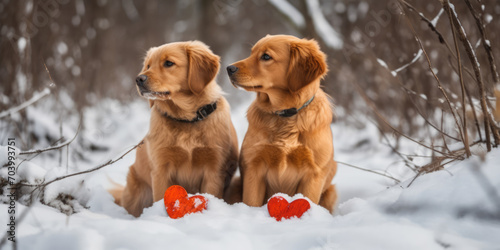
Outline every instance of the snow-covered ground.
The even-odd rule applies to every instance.
[[[367,122],[365,127],[359,129],[344,123],[333,124],[336,160],[390,175],[402,181],[397,183],[389,178],[339,164],[338,172],[333,181],[337,186],[340,198],[334,216],[315,204],[302,218],[277,222],[269,216],[266,207],[255,208],[241,204],[229,205],[211,195],[205,195],[209,201],[207,210],[201,214],[192,214],[177,220],[168,218],[162,201],[158,201],[138,218],[132,217],[122,208],[114,204],[113,199],[105,189],[111,187],[111,181],[124,184],[127,171],[135,156],[133,152],[114,164],[92,173],[65,179],[48,185],[43,200],[46,205],[39,202],[32,207],[23,221],[16,226],[18,249],[265,249],[500,249],[500,149],[495,149],[482,160],[478,156],[449,166],[444,170],[420,176],[408,187],[415,175],[385,143],[374,126]],[[58,153],[45,153],[21,165],[16,178],[26,179],[33,183],[52,179],[67,173],[84,170],[117,157],[139,142],[148,130],[149,110],[146,101],[141,100],[124,105],[112,100],[108,100],[86,110],[85,129],[78,135],[87,141],[108,149],[87,154],[84,160],[69,159],[66,165],[64,148],[60,161]],[[245,111],[248,105],[243,104],[233,110],[233,119],[241,143],[246,128]],[[3,236],[9,222],[6,204],[0,204],[0,232]],[[403,140],[401,147],[407,154],[424,154],[425,150]],[[62,193],[71,195],[77,199],[66,204],[57,198]],[[0,150],[0,163],[4,165],[7,149],[3,141]],[[17,202],[17,217],[28,208]],[[416,164],[423,165],[429,159],[415,158]],[[37,114],[37,108],[30,106],[27,113]],[[59,210],[77,212],[68,216]],[[0,175],[5,178],[7,173],[3,167]],[[73,135],[66,129],[66,138]],[[6,250],[13,246],[9,241]],[[67,120],[74,125],[78,122]],[[3,202],[7,196],[1,195]]]

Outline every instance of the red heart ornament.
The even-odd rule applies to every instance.
[[[274,196],[269,200],[267,205],[268,211],[271,217],[274,217],[277,221],[281,221],[282,218],[288,219],[295,216],[299,218],[308,210],[310,209],[310,203],[305,199],[297,199],[290,203],[284,198],[280,196]]]
[[[208,200],[204,196],[198,195],[193,196],[188,198],[188,194],[184,188],[178,185],[173,185],[166,190],[164,197],[164,202],[166,209],[167,213],[169,217],[174,219],[181,218],[187,214],[198,212],[205,210],[207,205]]]

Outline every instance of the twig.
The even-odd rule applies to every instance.
[[[381,173],[368,169],[363,168],[352,165],[347,163],[341,162],[336,160],[337,163],[354,168],[360,170],[372,173],[389,178],[395,181],[397,182],[395,183],[400,183],[401,181],[391,176]]]
[[[474,105],[473,100],[471,96],[470,92],[467,86],[465,84],[465,91],[468,101],[470,107],[473,115],[475,125],[479,135],[480,141],[482,141],[482,137],[481,130],[476,109]],[[465,70],[472,79],[474,79],[474,76],[472,72],[466,68],[465,69]],[[458,74],[458,70],[456,69],[451,61],[449,61],[449,63],[452,69]]]
[[[484,31],[484,27],[483,23],[475,10],[470,5],[469,1],[467,1],[468,6],[471,12],[475,19],[482,37],[483,46],[488,54],[488,59],[490,63],[490,68],[492,72],[492,77],[494,82],[498,84],[498,73],[496,69],[496,65],[494,59],[491,48],[491,46],[487,41],[486,33]],[[427,22],[432,31],[436,33],[441,43],[445,44],[451,55],[456,59],[458,58],[451,49],[449,45],[443,37],[441,33],[437,30],[434,24],[419,11],[414,7],[410,4],[403,0],[400,0],[408,9],[418,14],[423,21]],[[500,145],[500,128],[492,121],[496,120],[493,118],[491,113],[487,113],[488,118],[483,117],[484,120],[488,119],[490,124],[491,131],[495,140],[495,145]],[[466,86],[465,85],[465,90],[467,94],[468,99],[471,106],[479,136],[482,137],[480,130],[477,116],[475,108],[473,105],[472,100]],[[474,79],[478,75],[475,73],[473,74],[468,68],[464,68],[467,73]],[[485,133],[489,136],[489,130],[486,129]],[[488,101],[485,103],[493,109]],[[481,103],[481,107],[483,108],[483,103]],[[488,137],[487,141],[491,141]],[[487,125],[485,122],[485,128]],[[471,52],[474,50],[470,50]]]
[[[0,118],[7,117],[5,116],[11,115],[20,111],[24,109],[29,106],[38,101],[44,97],[50,94],[50,89],[48,88],[46,88],[39,93],[33,95],[31,99],[23,103],[18,106],[5,111],[2,111],[0,114]]]
[[[491,151],[490,123],[488,118],[490,114],[488,108],[486,101],[486,94],[485,87],[480,70],[478,60],[471,45],[469,40],[467,38],[463,28],[454,10],[450,6],[449,0],[440,0],[443,7],[446,11],[448,15],[451,15],[453,25],[452,26],[457,32],[464,48],[472,65],[475,75],[477,84],[479,88],[480,97],[480,101],[483,114],[487,151]]]
[[[24,220],[30,210],[31,210],[32,206],[32,205],[26,208],[16,220],[16,226],[19,227],[20,223]],[[8,232],[6,232],[0,241],[0,248],[7,243],[8,236],[9,236]]]
[[[376,126],[383,138],[387,141],[387,145],[391,148],[393,152],[397,154],[405,163],[405,165],[413,171],[416,172],[416,168],[415,164],[411,162],[406,158],[391,144],[389,139],[377,123],[371,119],[369,120]],[[410,166],[410,165],[414,165],[415,166]]]
[[[73,138],[71,139],[70,140],[58,145],[49,147],[44,149],[40,149],[24,151],[20,152],[19,155],[37,154],[48,151],[59,149],[70,144],[74,141],[78,134],[80,130],[82,125],[81,126],[81,122]]]
[[[476,22],[479,31],[480,31],[483,47],[487,54],[490,65],[490,69],[492,73],[492,78],[494,83],[497,84],[500,82],[499,79],[499,74],[498,74],[495,62],[494,56],[492,52],[491,45],[488,40],[484,29],[484,25],[480,17],[471,4],[469,0],[465,0],[465,2]]]
[[[468,132],[467,125],[466,110],[465,95],[466,95],[465,91],[465,87],[463,79],[462,66],[461,58],[457,40],[456,37],[456,31],[452,27],[452,31],[455,48],[457,57],[457,64],[458,70],[461,87],[462,101],[461,99],[462,104],[463,120],[463,142],[464,144],[467,157],[471,157],[471,154],[468,142]],[[451,17],[451,13],[448,13],[450,24],[450,26],[453,26],[453,22]],[[450,8],[447,12],[451,12]],[[480,133],[480,131],[477,132]]]
[[[109,161],[98,166],[87,170],[63,176],[58,177],[48,182],[40,184],[22,184],[25,186],[33,186],[37,187],[32,191],[32,195],[37,189],[43,189],[50,184],[54,182],[58,181],[71,177],[96,171],[106,166],[111,165],[120,160],[129,153],[134,150],[138,147],[142,145],[144,143],[144,139],[142,141],[130,149],[115,160],[109,160]]]
[[[24,159],[17,165],[16,170],[19,169],[20,166],[26,161],[30,161],[35,158],[42,153],[37,153],[39,154],[35,154],[33,157],[29,158],[26,158]],[[62,137],[58,139],[53,143],[52,142],[51,146],[55,145],[63,139]]]
[[[417,14],[418,14],[422,21],[426,22],[432,31],[437,34],[438,38],[440,42],[441,43],[445,44],[445,45],[454,57],[456,58],[456,56],[450,46],[447,42],[443,37],[443,36],[437,29],[435,25],[435,24],[422,14],[422,12],[418,10],[413,6],[404,0],[401,0],[402,3],[411,11]]]
[[[437,159],[430,163],[425,166],[422,167],[418,170],[420,170],[417,174],[410,182],[407,186],[408,189],[411,186],[415,180],[423,174],[432,172],[443,169],[445,165],[449,164],[459,159],[458,157],[450,159],[449,161],[445,163],[440,163],[446,158],[442,157],[438,157]],[[430,168],[430,172],[429,170]]]
[[[446,92],[442,86],[441,82],[432,67],[432,64],[428,55],[423,45],[414,28],[407,15],[405,15],[408,24],[411,29],[414,36],[425,56],[430,70],[438,85],[438,88],[441,92],[445,98],[449,107],[450,111],[453,116],[458,129],[460,133],[459,133],[463,143],[465,143],[463,131],[462,130],[466,128],[461,128],[460,123],[457,118],[454,110],[450,100]]]
[[[425,117],[423,113],[417,105],[417,103],[410,97],[409,99],[412,103],[414,105],[415,109],[419,114],[425,121],[425,122],[441,134],[450,138],[457,141],[459,141],[461,140],[457,138],[448,134],[449,133],[444,132],[444,130],[439,128],[435,125],[431,123],[427,117]],[[404,87],[405,89],[407,88],[405,87]]]
[[[443,155],[447,155],[447,153],[438,150],[414,139],[400,131],[390,124],[385,118],[378,110],[376,106],[367,95],[361,87],[356,81],[353,81],[352,83],[356,90],[361,96],[372,110],[378,118],[382,121],[390,128],[396,133],[415,143],[433,151],[434,151]]]

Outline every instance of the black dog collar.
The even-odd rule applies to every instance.
[[[217,100],[216,102],[209,104],[206,105],[200,108],[196,113],[197,115],[194,119],[190,120],[186,120],[173,117],[169,116],[167,113],[163,113],[163,117],[164,116],[175,121],[186,123],[194,123],[200,121],[201,121],[207,117],[217,109]]]
[[[302,109],[308,106],[313,100],[315,96],[312,97],[312,98],[308,100],[305,104],[298,109],[297,108],[293,108],[282,110],[275,112],[276,115],[283,117],[290,117],[295,115]]]

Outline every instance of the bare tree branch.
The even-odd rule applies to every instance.
[[[24,186],[32,186],[36,187],[32,192],[32,193],[38,189],[43,189],[50,184],[54,182],[58,181],[71,177],[79,175],[85,174],[96,171],[106,166],[111,165],[120,160],[125,156],[135,149],[140,146],[144,143],[144,139],[142,141],[133,147],[123,154],[118,158],[114,160],[110,160],[107,162],[93,168],[83,171],[63,176],[58,177],[50,181],[40,184],[21,184]]]
[[[74,141],[78,134],[81,128],[81,122],[73,138],[61,144],[43,149],[30,150],[26,151],[22,151],[18,154],[20,155],[37,154],[48,151],[59,149],[70,144]]]
[[[488,40],[487,35],[484,29],[484,25],[479,15],[476,11],[471,4],[469,0],[465,0],[465,2],[475,20],[477,26],[479,31],[480,31],[483,47],[486,52],[490,66],[490,68],[492,75],[493,82],[496,84],[500,84],[499,75],[496,66],[494,56],[492,52],[490,41]]]
[[[423,45],[412,24],[407,15],[405,15],[408,24],[415,38],[424,54],[426,59],[427,59],[428,66],[430,70],[438,85],[438,88],[441,92],[445,98],[449,107],[450,111],[451,112],[453,116],[462,141],[465,145],[465,142],[463,130],[466,129],[461,127],[450,100],[447,94],[433,68],[429,57]]]
[[[359,167],[346,163],[336,160],[337,163],[354,168],[360,170],[372,173],[389,178],[395,181],[397,182],[395,183],[400,183],[401,181],[391,176],[381,173],[377,172],[373,170],[363,168]]]
[[[5,111],[2,111],[0,114],[0,118],[2,118],[11,115],[20,111],[31,105],[36,102],[43,98],[51,93],[49,88],[46,88],[39,93],[33,95],[31,99],[23,103],[18,106]]]
[[[472,65],[475,75],[477,84],[479,88],[480,97],[480,101],[483,114],[484,127],[486,136],[487,152],[491,151],[490,121],[489,117],[491,113],[490,113],[486,102],[486,94],[485,87],[480,70],[479,63],[474,51],[470,42],[467,38],[464,30],[459,20],[455,11],[450,5],[449,0],[440,0],[443,7],[452,20],[453,25],[451,26],[457,31],[459,39],[462,43],[465,50]]]
[[[457,63],[458,70],[461,87],[462,101],[461,99],[462,104],[463,120],[463,140],[467,157],[471,157],[471,154],[468,141],[468,137],[467,120],[466,115],[465,88],[464,82],[463,80],[462,65],[460,53],[458,45],[458,42],[456,38],[456,31],[452,27],[452,31],[455,48],[456,51]],[[451,13],[448,13],[450,24],[452,26],[453,26],[453,22],[451,17]],[[452,11],[449,8],[448,11]],[[480,131],[477,132],[480,133]]]

